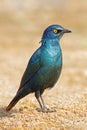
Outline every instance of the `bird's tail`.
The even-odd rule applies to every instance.
[[[22,91],[18,91],[16,95],[9,104],[6,108],[6,112],[9,112],[16,104],[22,97]]]
[[[19,100],[27,95],[32,92],[30,88],[25,87],[23,88],[22,88],[18,91],[16,95],[12,100],[8,106],[6,108],[6,112],[10,111],[16,104]]]
[[[19,96],[15,96],[10,103],[6,108],[6,112],[9,112],[16,104],[16,103],[21,99],[17,97]]]

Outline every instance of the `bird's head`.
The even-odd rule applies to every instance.
[[[42,37],[42,41],[44,39],[56,39],[60,40],[60,39],[63,35],[65,33],[70,33],[71,31],[62,27],[63,26],[57,25],[52,25],[48,27],[47,27],[44,32]]]

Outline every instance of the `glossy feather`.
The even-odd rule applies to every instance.
[[[61,48],[59,43],[61,38],[65,32],[66,33],[70,32],[70,30],[67,30],[62,27],[63,26],[57,25],[51,25],[44,31],[41,42],[43,43],[41,45],[31,57],[28,64],[26,69],[22,77],[22,78],[19,89],[18,90],[15,97],[13,99],[8,106],[7,105],[6,111],[9,111],[20,99],[24,97],[28,94],[34,92],[38,102],[39,102],[40,106],[43,112],[47,110],[44,104],[44,102],[41,95],[43,95],[42,94],[46,88],[52,88],[57,81],[60,75],[62,68],[62,53]]]

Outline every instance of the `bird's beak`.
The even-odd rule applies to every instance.
[[[61,32],[66,33],[71,33],[73,31],[66,29],[65,29]]]

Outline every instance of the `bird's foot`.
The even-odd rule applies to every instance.
[[[44,113],[48,113],[50,111],[49,108],[45,107],[44,107],[40,110]]]
[[[43,108],[39,109],[36,110],[39,112],[48,113],[50,111],[49,108],[48,108],[44,106]]]
[[[38,112],[49,113],[56,112],[56,110],[50,109],[45,106],[43,108],[39,109],[37,109]]]
[[[45,113],[49,113],[56,112],[56,110],[51,110],[48,108],[43,108],[42,110],[41,108],[41,112]]]

